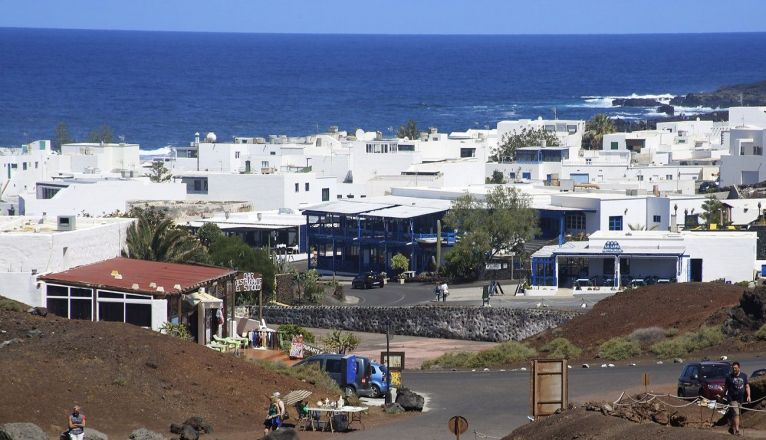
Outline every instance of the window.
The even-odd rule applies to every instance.
[[[72,298],[70,301],[70,319],[92,320],[92,301],[89,299],[76,299]]]
[[[592,163],[592,159],[590,158],[586,158],[585,161],[587,165],[593,164]]]
[[[337,194],[336,197],[338,199],[342,199],[342,194]]]
[[[342,373],[342,368],[343,360],[341,359],[326,359],[325,364],[325,370],[329,373]]]
[[[615,141],[614,141],[610,143],[611,150],[617,150],[619,145],[619,143]]]
[[[22,168],[23,170],[27,170],[28,167],[28,163],[27,162],[23,162],[22,164]]]
[[[98,317],[100,321],[124,322],[124,302],[98,302]]]
[[[295,192],[299,192],[299,183],[296,182],[294,185],[294,190]]]
[[[268,168],[270,164],[269,161],[262,161],[261,163],[261,167],[264,168]]]
[[[237,151],[235,153],[235,159],[239,159],[240,157],[240,153],[241,152]]]
[[[201,192],[202,188],[202,184],[201,180],[196,180],[195,178],[193,185],[194,191],[197,192]]]
[[[305,187],[305,191],[309,191],[310,189],[310,185],[307,181],[304,186]]]
[[[586,228],[585,215],[582,213],[572,213],[566,215],[565,220],[565,227],[570,230],[585,230]]]
[[[276,152],[274,151],[272,151],[271,150],[270,155],[276,155]]]
[[[568,134],[575,134],[577,131],[577,125],[568,125],[566,126]]]
[[[36,160],[34,164],[35,169],[39,168],[38,167],[38,163],[39,164]]]
[[[476,148],[461,148],[460,151],[460,157],[463,158],[468,158],[475,157]]]
[[[49,312],[61,317],[68,317],[68,300],[65,298],[61,299],[57,298],[51,298],[47,298],[47,302],[46,306]]]
[[[666,176],[666,180],[673,180],[673,175],[671,174],[667,174]]]
[[[654,215],[653,218],[653,222],[656,223],[661,223],[661,216],[659,215]]]
[[[522,174],[522,178],[525,179],[531,179],[531,172],[523,172]]]
[[[645,176],[641,175],[637,175],[637,179],[638,181],[642,181],[644,180],[643,177]]]
[[[330,192],[329,188],[322,188],[321,196],[321,200],[324,201],[329,201],[330,197]]]
[[[145,304],[125,303],[125,322],[128,323],[143,327],[151,327],[151,304]]]
[[[623,216],[610,216],[609,219],[609,230],[612,231],[622,231],[623,229]]]
[[[516,177],[516,173],[514,172],[509,172],[509,178],[511,179],[515,179]]]
[[[400,144],[402,145],[398,145],[398,150],[401,151],[415,151],[415,147],[414,145]]]

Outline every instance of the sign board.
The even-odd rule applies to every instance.
[[[235,292],[243,292],[260,291],[262,288],[262,278],[260,274],[256,274],[251,272],[243,272],[235,281]]]
[[[381,351],[380,363],[387,366],[390,376],[391,386],[399,388],[402,385],[401,376],[405,363],[405,352],[388,352],[388,358],[390,362],[390,366],[388,365],[386,351]]]
[[[468,421],[464,417],[460,416],[454,416],[449,419],[448,424],[449,431],[455,435],[459,439],[461,434],[465,433],[468,428]]]
[[[500,263],[486,263],[485,265],[485,269],[488,270],[501,270],[502,268],[502,264]]]
[[[603,247],[603,252],[605,253],[618,254],[622,253],[622,250],[620,244],[616,241],[606,241]]]
[[[536,359],[532,361],[532,366],[530,372],[530,402],[532,414],[536,419],[554,414],[557,410],[566,408],[568,404],[568,376],[567,361],[564,359]]]

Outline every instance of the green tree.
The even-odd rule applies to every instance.
[[[721,201],[717,199],[714,195],[709,195],[706,199],[702,206],[703,211],[701,215],[702,219],[708,224],[712,224],[725,225],[729,223],[727,213]]]
[[[182,263],[191,262],[200,262],[206,259],[204,249],[196,238],[184,230],[176,227],[171,219],[167,218],[158,221],[152,217],[139,217],[127,230],[126,239],[127,248],[123,251],[123,255],[130,258],[158,261]]]
[[[169,181],[172,177],[171,173],[165,165],[163,161],[159,160],[153,161],[149,170],[147,174],[152,182],[158,183],[165,182]]]
[[[419,130],[418,132],[416,121],[410,118],[405,124],[400,126],[396,134],[397,138],[407,138],[411,140],[417,139],[419,136]]]
[[[602,148],[603,139],[603,135],[615,132],[615,126],[612,120],[605,114],[601,113],[593,116],[586,124],[586,130],[582,139],[582,147],[587,149],[598,150]]]
[[[506,181],[502,172],[498,170],[494,170],[491,177],[487,178],[486,179],[486,183],[491,184],[502,184],[506,183]]]
[[[360,342],[359,338],[351,332],[346,332],[338,330],[334,330],[333,332],[323,338],[322,341],[325,349],[330,352],[344,354],[357,348]]]
[[[200,227],[197,231],[196,235],[201,244],[208,248],[216,241],[226,235],[223,232],[217,224],[211,222],[207,222]]]
[[[484,264],[499,253],[515,252],[523,255],[523,244],[538,232],[536,212],[530,206],[530,197],[516,189],[499,186],[487,193],[483,200],[467,194],[457,199],[445,217],[445,224],[457,232],[459,239],[447,255],[447,263],[445,269],[449,275],[462,279],[476,278],[484,268]]]
[[[392,269],[400,273],[400,274],[409,269],[410,263],[408,257],[399,252],[392,256],[390,265]]]
[[[108,125],[104,124],[89,132],[88,138],[88,142],[95,143],[111,143],[113,140],[113,133],[112,128]]]
[[[52,148],[55,150],[60,151],[62,145],[75,142],[75,140],[71,137],[70,133],[66,124],[63,121],[58,123],[55,129],[54,138],[52,142]]]
[[[533,146],[541,146],[544,144],[549,147],[561,145],[558,137],[553,133],[547,131],[543,128],[536,129],[530,128],[523,128],[518,131],[514,131],[506,133],[492,156],[490,156],[490,160],[496,162],[511,162],[515,160],[515,153],[518,148]]]
[[[302,273],[295,273],[295,280],[298,287],[298,298],[300,302],[302,300],[307,302],[314,303],[318,302],[325,293],[325,285],[320,282],[320,274],[314,269],[312,269]]]

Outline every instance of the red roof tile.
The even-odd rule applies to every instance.
[[[194,291],[200,286],[219,279],[235,275],[237,271],[232,269],[215,267],[150,261],[125,258],[116,258],[92,264],[76,267],[62,272],[49,274],[39,277],[40,280],[51,283],[75,284],[90,287],[110,289],[129,292],[158,295],[169,295]],[[164,288],[164,292],[157,292],[156,288],[150,286],[150,282]],[[111,274],[116,271],[123,277],[119,280]],[[180,291],[174,288],[177,283],[181,286]],[[133,288],[133,284],[138,284],[138,289]]]

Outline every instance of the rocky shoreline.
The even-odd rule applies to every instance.
[[[653,118],[644,122],[623,121],[618,123],[618,128],[633,129],[653,129],[657,122],[676,121],[696,119],[718,121],[728,121],[728,107],[737,106],[766,106],[766,81],[759,82],[724,86],[712,92],[696,92],[674,97],[668,101],[654,98],[617,98],[612,100],[612,107],[656,107],[658,113],[665,113],[668,117]],[[701,107],[717,109],[711,112],[692,116],[685,115],[681,112],[677,112],[676,107]]]

